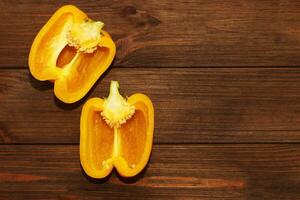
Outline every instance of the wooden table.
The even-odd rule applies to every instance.
[[[300,199],[300,67],[300,1],[292,0],[245,0],[241,1],[227,0],[218,1],[214,0],[150,0],[146,2],[129,0],[117,1],[106,0],[98,1],[83,0],[72,2],[87,13],[92,19],[100,19],[106,23],[106,30],[110,32],[118,47],[116,58],[109,70],[102,76],[89,94],[78,103],[66,105],[54,97],[52,84],[48,82],[39,82],[30,75],[27,62],[30,46],[36,34],[57,8],[70,1],[2,0],[0,4],[0,187],[0,199],[95,199],[99,197],[125,199],[247,199],[293,199]],[[138,92],[142,92],[150,96],[154,103],[156,114],[154,144],[151,159],[146,169],[139,176],[129,179],[120,178],[115,172],[105,180],[94,180],[86,176],[81,168],[79,160],[79,119],[83,102],[92,97],[102,97],[107,95],[109,82],[112,78],[120,81],[123,93],[128,95]]]

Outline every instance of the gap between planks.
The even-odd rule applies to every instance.
[[[188,147],[199,146],[229,146],[248,145],[254,145],[252,146],[261,145],[300,145],[300,142],[228,142],[212,143],[206,142],[208,143],[202,142],[204,143],[199,142],[201,143],[153,143],[153,146],[164,146],[168,147],[173,146],[184,146]],[[79,143],[0,143],[0,146],[79,146]]]
[[[113,67],[109,67],[109,69],[300,69],[300,66],[271,66],[273,67],[268,66],[264,67],[260,66],[214,66],[207,66],[205,67],[199,66],[193,67],[195,66],[178,67],[170,66],[159,67],[155,66],[142,67],[132,66],[134,67],[124,66],[111,66]],[[3,70],[26,70],[30,68],[28,67],[0,67],[0,71]]]

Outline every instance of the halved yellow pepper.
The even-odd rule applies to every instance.
[[[32,45],[29,56],[29,66],[31,74],[38,80],[49,80],[54,82],[54,92],[57,98],[66,103],[73,103],[84,97],[97,80],[109,66],[113,60],[116,50],[115,44],[108,33],[102,30],[104,25],[101,21],[95,22],[88,18],[86,14],[74,6],[68,5],[58,9],[36,36]]]
[[[154,123],[154,110],[151,100],[145,95],[138,93],[133,95],[126,99],[121,96],[118,89],[120,85],[115,81],[111,81],[109,97],[105,99],[97,98],[93,98],[87,101],[83,107],[81,116],[80,129],[80,158],[83,169],[90,177],[97,178],[105,178],[112,170],[114,166],[121,176],[128,177],[134,176],[141,172],[146,165],[149,159],[152,147]]]

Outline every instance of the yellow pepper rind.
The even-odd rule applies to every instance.
[[[108,169],[101,170],[97,170],[97,168],[95,168],[91,167],[90,160],[89,162],[88,156],[86,153],[86,149],[89,148],[89,144],[87,143],[88,139],[87,127],[89,123],[88,118],[89,120],[89,114],[90,114],[94,111],[98,111],[102,110],[102,106],[103,100],[99,98],[90,98],[84,105],[82,109],[80,121],[80,161],[83,168],[87,175],[94,178],[103,178],[110,174],[113,168],[113,165],[109,165]]]
[[[61,69],[53,67],[51,67],[51,71],[47,69],[41,73],[35,69],[37,69],[36,57],[39,55],[39,51],[38,46],[40,45],[41,41],[46,33],[49,32],[52,27],[63,14],[68,13],[72,13],[72,14],[76,13],[76,15],[73,15],[75,19],[74,20],[81,18],[87,18],[87,16],[80,10],[76,7],[72,5],[65,5],[60,8],[56,11],[42,28],[36,36],[31,46],[30,52],[29,55],[28,63],[30,71],[33,77],[41,81],[50,80],[54,80],[58,77],[61,70]]]
[[[94,45],[93,40],[94,34],[91,40],[87,38],[81,51],[79,50],[69,64],[68,64],[63,67],[57,67],[57,60],[59,55],[65,46],[69,45],[67,36],[73,24],[84,23],[87,21],[91,21],[86,14],[73,5],[66,5],[57,10],[39,32],[33,41],[29,55],[29,59],[28,62],[30,71],[33,77],[41,81],[45,81],[48,80],[54,82],[54,93],[57,98],[66,103],[73,103],[83,98],[95,83],[100,76],[105,72],[112,62],[116,52],[116,48],[115,44],[108,33],[102,30],[101,31],[101,37],[96,37],[95,41],[96,47]],[[91,54],[91,51],[99,48],[101,52],[101,47],[107,49],[101,58],[101,62],[97,64],[93,63],[94,71],[84,75],[88,76],[77,88],[70,90],[70,86],[74,88],[71,83],[68,84],[72,74],[77,73],[79,77],[82,72],[78,73],[71,62],[75,63],[76,59],[82,59],[82,54]],[[100,22],[96,22],[95,30],[99,30],[104,26],[98,23]],[[79,67],[86,63],[78,63]]]
[[[57,80],[54,86],[54,92],[56,97],[62,101],[66,103],[73,103],[79,100],[84,97],[93,86],[102,74],[108,69],[114,58],[116,52],[116,48],[115,44],[111,39],[108,33],[104,31],[102,31],[103,36],[102,37],[99,46],[102,47],[106,47],[108,48],[110,52],[105,60],[101,65],[97,71],[90,75],[90,79],[91,80],[86,83],[85,87],[83,87],[75,93],[68,93],[68,90],[66,86],[65,82],[67,78],[66,76],[62,76],[61,78]],[[96,65],[95,68],[97,67]]]
[[[146,136],[147,134],[145,150],[143,154],[142,158],[139,163],[133,168],[127,165],[127,164],[124,159],[120,158],[114,162],[114,166],[115,166],[119,174],[124,177],[131,177],[135,176],[141,172],[144,169],[148,162],[151,154],[152,146],[153,142],[154,122],[154,108],[152,102],[149,97],[145,95],[140,93],[136,93],[128,98],[128,103],[132,105],[133,105],[138,102],[142,102],[147,106],[148,114],[148,120],[147,118],[148,124],[147,131]]]
[[[102,112],[103,108],[104,100],[99,98],[93,98],[87,101],[83,107],[81,115],[80,126],[80,158],[82,166],[88,176],[95,178],[103,178],[107,176],[111,171],[114,166],[119,174],[124,177],[131,177],[136,175],[144,169],[147,164],[150,157],[152,146],[153,141],[154,121],[154,110],[153,105],[149,97],[143,94],[138,93],[129,97],[127,101],[130,105],[134,105],[138,103],[141,103],[146,106],[147,110],[144,116],[147,116],[146,139],[146,141],[142,156],[138,163],[133,167],[128,164],[126,160],[122,156],[122,150],[119,145],[113,147],[114,151],[112,154],[110,159],[106,161],[108,168],[102,171],[90,166],[97,166],[97,163],[93,163],[93,162],[89,157],[89,151],[88,147],[92,144],[89,143],[94,141],[88,141],[89,134],[94,134],[90,132],[89,133],[87,128],[91,122],[89,116],[94,112]],[[114,127],[115,133],[115,138],[119,133],[115,131],[119,128]],[[115,141],[114,145],[118,145],[118,140],[117,143]]]

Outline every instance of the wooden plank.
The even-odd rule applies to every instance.
[[[140,66],[173,67],[226,66],[297,66],[300,62],[300,27],[300,11],[300,2],[289,0],[285,1],[273,0],[247,0],[241,1],[225,0],[221,1],[215,0],[208,1],[202,0],[160,0],[138,1],[131,0],[117,1],[93,1],[79,0],[72,2],[86,12],[94,19],[100,19],[106,23],[106,28],[112,35],[118,46],[118,50],[114,66],[125,66],[129,67]],[[0,67],[26,67],[29,49],[35,35],[57,8],[69,2],[56,0],[52,1],[43,1],[25,0],[21,2],[14,0],[5,0],[0,2],[0,56]]]
[[[115,173],[110,177],[104,180],[95,180],[87,177],[80,168],[78,146],[46,145],[16,145],[2,145],[0,149],[0,197],[5,199],[94,199],[103,197],[108,198],[153,199],[226,199],[230,200],[237,199],[300,199],[300,144],[284,145],[280,144],[274,145],[260,145],[154,145],[151,160],[146,170],[136,177],[129,179],[118,178]]]
[[[120,80],[122,93],[128,96],[134,93],[139,92],[147,94],[153,101],[155,109],[155,133],[154,139],[155,143],[236,143],[244,142],[300,142],[300,69],[296,68],[256,69],[224,69],[203,69],[199,68],[191,69],[175,69],[171,68],[159,69],[136,68],[132,69],[111,69],[97,84],[85,99],[72,105],[65,104],[54,98],[52,84],[48,82],[40,82],[31,77],[27,70],[0,70],[0,131],[0,143],[79,143],[79,121],[82,105],[88,98],[107,96],[110,80]]]

